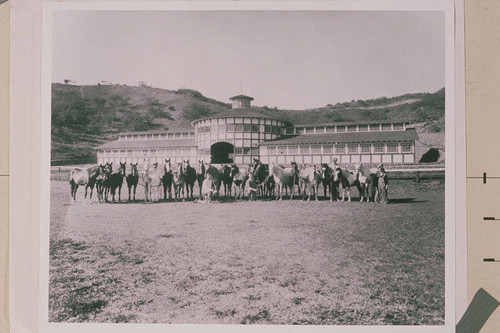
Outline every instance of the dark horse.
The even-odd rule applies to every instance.
[[[233,181],[233,178],[231,172],[231,167],[228,165],[222,165],[223,176],[222,181],[224,188],[224,196],[227,197],[227,196],[231,197],[231,193]]]
[[[190,160],[184,160],[183,163],[182,171],[184,174],[186,193],[186,198],[194,199],[193,196],[193,190],[195,183],[197,179],[196,174],[196,170],[192,167],[190,166],[189,161]]]
[[[198,163],[198,169],[196,175],[197,180],[200,194],[200,198],[202,198],[202,192],[203,184],[205,177],[206,170],[205,165],[203,161],[199,160]]]
[[[173,171],[171,165],[171,160],[169,159],[165,159],[164,172],[164,174],[161,180],[163,185],[164,199],[167,200],[172,200],[172,195],[173,175]],[[167,197],[168,194],[168,199]]]
[[[82,169],[76,168],[70,171],[69,176],[69,181],[71,188],[71,193],[72,203],[76,203],[76,196],[77,190],[80,185],[85,185],[85,198],[84,202],[86,203],[87,199],[87,191],[89,187],[91,189],[90,194],[90,201],[92,198],[92,194],[94,186],[95,186],[97,177],[104,175],[104,167],[101,165],[86,169]]]
[[[133,198],[134,202],[136,200],[135,198],[136,190],[139,178],[138,168],[137,167],[138,163],[134,164],[130,163],[130,172],[126,174],[126,180],[128,188],[128,201],[132,200],[131,199],[131,195],[132,189],[133,187]]]
[[[250,169],[258,184],[266,183],[262,186],[259,186],[259,195],[264,196],[274,196],[274,191],[275,183],[273,177],[269,177],[269,164],[264,164],[258,159],[254,158],[254,163],[252,164]]]
[[[117,171],[113,170],[109,176],[103,182],[105,190],[105,201],[108,201],[108,196],[111,192],[112,198],[112,202],[115,202],[115,197],[116,191],[118,188],[119,203],[121,200],[121,189],[123,184],[123,180],[125,176],[126,163],[121,163],[120,161],[120,165]],[[112,167],[112,163],[108,164]]]
[[[327,198],[327,190],[329,191],[330,199],[330,201],[337,200],[339,194],[338,193],[338,188],[334,183],[334,173],[335,173],[334,169],[330,167],[327,163],[326,163],[321,164],[321,165],[323,172],[323,177],[322,182],[324,193],[324,197]]]

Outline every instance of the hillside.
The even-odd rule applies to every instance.
[[[95,85],[83,86],[54,83],[52,87],[52,136],[51,159],[53,165],[95,163],[96,157],[94,148],[102,143],[116,138],[117,133],[125,131],[148,131],[165,129],[174,130],[191,127],[190,122],[195,119],[230,109],[230,104],[211,99],[194,90],[184,89],[174,91],[144,86],[104,85]],[[444,88],[433,94],[428,93],[410,94],[389,98],[384,97],[371,100],[345,102],[307,110],[282,110],[265,106],[257,108],[262,112],[284,119],[297,124],[327,122],[374,120],[425,122],[429,124],[424,131],[436,132],[444,131]]]

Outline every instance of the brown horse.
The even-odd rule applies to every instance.
[[[227,197],[227,196],[231,197],[232,186],[233,182],[233,178],[231,174],[231,166],[224,164],[223,166],[222,164],[222,169],[223,175],[222,182],[224,190],[224,196]]]
[[[130,167],[126,173],[126,181],[128,189],[128,201],[132,200],[131,199],[131,195],[133,192],[133,199],[135,202],[136,198],[135,198],[137,186],[139,178],[138,168],[137,167],[138,163],[134,164],[130,163]]]
[[[222,182],[223,176],[223,170],[214,165],[208,163],[208,167],[206,169],[206,174],[210,174],[212,176],[214,189],[215,189],[215,195],[218,195],[219,193]]]
[[[203,185],[205,177],[206,170],[205,165],[203,161],[199,160],[198,163],[198,167],[196,171],[197,182],[198,184],[200,194],[200,198],[202,198],[203,197],[202,192]]]
[[[186,194],[186,198],[190,199],[194,199],[193,194],[193,189],[197,179],[196,172],[194,168],[190,166],[189,161],[190,160],[184,160],[182,164],[182,172],[184,173],[185,183]]]
[[[76,168],[70,171],[69,176],[69,181],[71,188],[71,203],[76,203],[76,194],[79,186],[85,186],[85,196],[84,203],[87,203],[87,192],[89,187],[91,189],[90,194],[90,202],[92,199],[92,194],[94,186],[95,186],[97,177],[104,175],[104,167],[101,165],[95,166],[85,169]]]
[[[258,195],[265,196],[274,196],[275,183],[273,177],[269,177],[269,165],[263,163],[258,159],[254,158],[254,163],[249,166],[249,172],[251,172],[255,178],[256,182],[262,185],[258,187]]]
[[[173,199],[172,195],[173,177],[173,171],[170,159],[165,159],[164,170],[164,174],[161,181],[162,181],[163,187],[164,196],[164,200],[171,200]]]
[[[105,192],[104,197],[105,201],[108,201],[108,196],[111,192],[112,198],[112,202],[115,202],[115,197],[116,191],[118,188],[119,203],[121,200],[121,190],[123,183],[123,179],[125,176],[126,163],[122,163],[120,162],[118,168],[112,168],[112,172],[107,177],[103,183],[105,188]],[[112,166],[112,163],[109,164]]]

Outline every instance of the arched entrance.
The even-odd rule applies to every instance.
[[[211,147],[211,163],[219,164],[224,163],[233,163],[233,159],[234,147],[232,144],[225,142],[220,142],[213,144]]]

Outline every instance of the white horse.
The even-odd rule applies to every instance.
[[[290,200],[294,199],[293,198],[294,186],[296,182],[298,175],[298,169],[296,164],[292,162],[293,168],[283,168],[273,162],[270,166],[269,171],[269,176],[274,178],[276,189],[276,199],[282,200],[283,194],[285,188],[289,188],[291,193],[290,194]]]
[[[319,185],[322,181],[323,177],[323,171],[321,168],[313,167],[304,167],[299,170],[298,178],[299,176],[299,185],[303,193],[304,199],[306,196],[306,188],[308,191],[308,197],[307,201],[310,201],[311,193],[313,193],[317,202],[318,200],[318,191]]]

